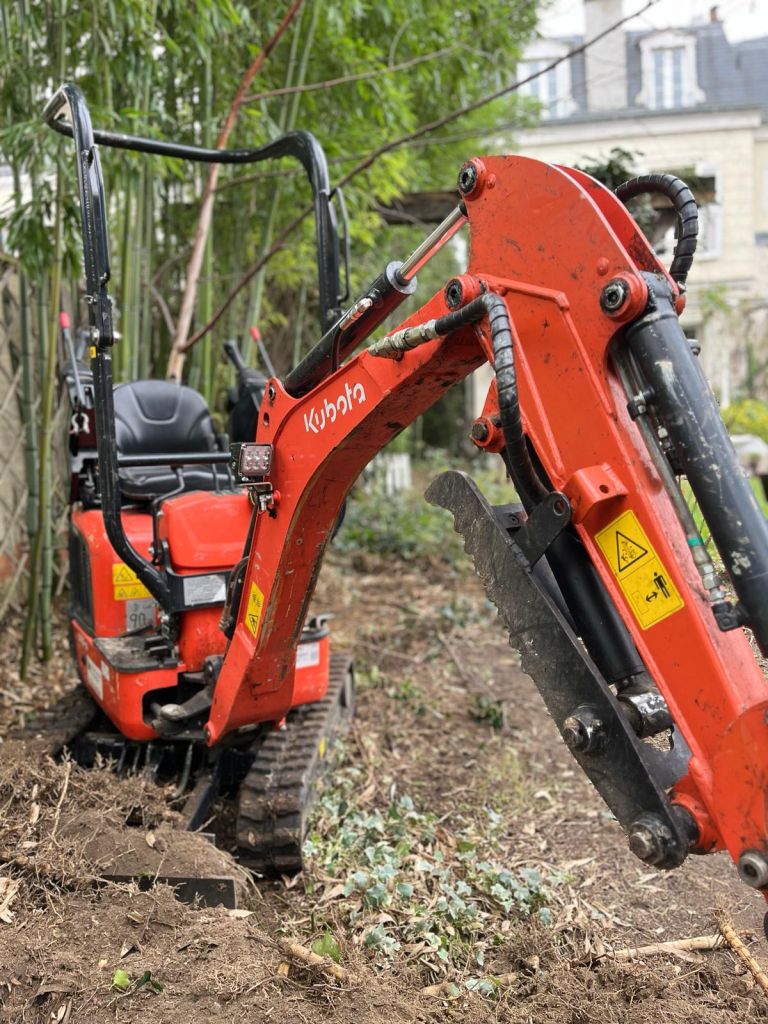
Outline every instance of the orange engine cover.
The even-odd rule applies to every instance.
[[[228,640],[219,628],[223,597],[207,607],[192,608],[179,614],[178,662],[162,665],[136,655],[137,642],[129,638],[158,624],[158,605],[133,572],[119,559],[107,537],[100,509],[73,509],[70,532],[70,570],[72,582],[73,641],[78,671],[85,686],[124,736],[139,740],[156,738],[156,732],[145,722],[145,697],[151,692],[175,687],[180,673],[200,671],[207,656],[224,654]],[[158,537],[166,546],[171,570],[184,577],[228,572],[242,556],[253,510],[245,492],[191,492],[164,501],[159,514]],[[305,703],[323,698],[327,687],[329,656],[328,635],[314,634],[301,644],[294,703]],[[132,547],[149,559],[153,539],[152,516],[148,509],[128,509],[122,513],[123,527]]]

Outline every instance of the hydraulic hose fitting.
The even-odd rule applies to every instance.
[[[451,279],[447,284],[444,290],[444,297],[447,307],[451,310],[456,310],[479,296],[487,289],[480,280],[471,275],[462,275]]]

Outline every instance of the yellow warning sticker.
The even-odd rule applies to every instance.
[[[264,596],[262,592],[255,583],[252,583],[244,620],[246,626],[256,639],[259,629],[264,601]]]
[[[595,535],[595,539],[602,552],[641,628],[647,629],[684,607],[684,602],[671,580],[665,567],[657,555],[634,512],[628,511]]]
[[[139,580],[135,572],[123,563],[117,563],[112,565],[112,575],[114,599],[120,601],[142,598],[151,598],[151,594]]]

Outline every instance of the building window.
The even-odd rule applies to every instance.
[[[524,62],[520,66],[519,77],[526,78],[532,75],[539,74],[540,76],[527,83],[522,87],[521,91],[540,102],[542,106],[541,113],[542,118],[556,117],[557,93],[556,68],[552,68],[544,73],[540,74],[547,65],[553,62],[542,59]]]
[[[553,67],[549,67],[553,62],[566,56],[569,52],[568,47],[552,41],[541,40],[531,45],[526,52],[525,59],[519,63],[516,76],[518,81],[533,75],[538,75],[533,80],[522,85],[519,90],[520,94],[537,100],[540,105],[540,115],[543,120],[567,117],[575,110],[575,104],[572,97],[570,62],[566,60]]]
[[[655,109],[674,108],[684,107],[683,78],[683,63],[685,50],[681,47],[659,48],[652,51],[653,55],[654,78],[653,87],[653,100],[652,105]]]
[[[705,100],[705,95],[697,83],[696,54],[696,41],[695,36],[681,32],[668,31],[651,34],[640,41],[641,56],[642,88],[635,101],[651,109],[679,109],[692,106]]]

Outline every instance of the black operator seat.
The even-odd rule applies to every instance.
[[[216,435],[208,407],[202,395],[192,388],[164,380],[142,380],[117,385],[114,389],[114,404],[117,447],[120,455],[128,455],[205,453],[219,451]],[[128,502],[148,502],[180,491],[232,489],[233,479],[228,467],[204,465],[177,467],[163,466],[121,468],[119,472],[122,498]]]

